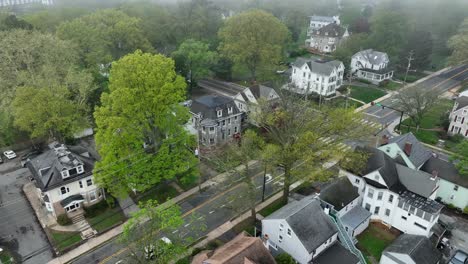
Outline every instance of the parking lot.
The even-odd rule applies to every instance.
[[[46,263],[52,259],[52,252],[46,236],[38,222],[32,209],[22,192],[22,188],[23,184],[29,181],[30,171],[26,168],[21,168],[19,156],[12,160],[7,160],[2,154],[4,163],[0,165],[0,247],[7,248],[18,259],[20,263],[34,264],[39,263]]]

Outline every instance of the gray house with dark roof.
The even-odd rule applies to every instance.
[[[405,233],[429,237],[433,233],[432,228],[436,224],[443,206],[434,200],[439,186],[439,179],[434,175],[416,169],[412,169],[398,163],[388,155],[379,149],[366,147],[356,149],[368,155],[366,166],[362,171],[357,172],[340,170],[340,173],[347,176],[351,183],[358,188],[360,196],[362,197],[362,207],[372,213],[371,220],[381,222],[385,224],[396,228]]]
[[[453,108],[450,114],[449,118],[451,122],[450,123],[448,132],[452,135],[458,135],[456,134],[462,135],[466,138],[468,138],[468,91],[464,91],[466,92],[462,92],[456,100]]]
[[[382,264],[436,264],[440,263],[442,256],[440,252],[433,246],[429,239],[423,236],[411,235],[407,234],[403,234],[394,241],[384,250],[379,263]]]
[[[283,88],[295,93],[304,95],[315,94],[325,96],[329,96],[335,94],[337,89],[343,84],[344,66],[341,61],[333,60],[322,60],[303,58],[297,58],[293,65],[289,84],[285,85]]]
[[[337,263],[354,264],[359,263],[359,259],[345,248],[338,241],[338,228],[328,213],[329,209],[323,209],[320,200],[313,196],[309,196],[297,201],[293,201],[262,220],[262,236],[266,247],[275,255],[285,252],[294,258],[297,262],[302,264],[313,263],[321,263],[328,264]],[[338,260],[340,262],[333,262]]]
[[[308,35],[309,37],[306,41],[306,46],[322,53],[330,53],[336,50],[337,47],[349,37],[348,29],[334,23],[332,23],[317,29],[313,29],[308,31]]]
[[[391,79],[393,76],[393,71],[389,65],[390,61],[388,56],[386,53],[373,50],[374,49],[366,49],[358,52],[352,56],[350,68],[351,68],[351,74],[355,75],[358,78],[364,79],[378,85],[382,81]]]
[[[61,214],[75,211],[84,206],[88,206],[96,203],[104,198],[104,194],[103,190],[95,185],[93,177],[93,170],[96,159],[89,151],[82,147],[78,146],[68,146],[55,142],[49,145],[49,149],[40,155],[27,162],[27,166],[32,174],[37,188],[39,198],[43,203],[47,211],[51,213],[56,217]]]
[[[233,139],[240,136],[242,121],[242,113],[237,107],[233,99],[232,98],[216,95],[207,95],[196,99],[192,103],[190,109],[192,116],[190,123],[193,128],[197,131],[200,144],[207,146],[213,146],[229,142]]]

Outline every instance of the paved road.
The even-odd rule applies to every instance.
[[[435,75],[428,79],[416,85],[419,89],[423,89],[431,91],[438,94],[441,94],[459,85],[463,81],[468,79],[468,65],[463,65],[458,67],[445,71],[439,74]],[[366,109],[363,113],[372,121],[377,122],[384,125],[389,124],[396,120],[400,118],[400,113],[391,109],[387,108],[383,109],[378,106],[373,106]],[[398,105],[397,101],[394,96],[381,102],[382,105],[389,106],[398,109]]]
[[[8,248],[22,263],[30,264],[45,263],[52,259],[52,254],[49,243],[41,227],[37,221],[34,213],[29,203],[24,196],[21,189],[23,185],[27,182],[30,175],[29,170],[20,167],[19,158],[8,161],[0,165],[0,247]],[[39,248],[46,250],[29,258],[31,253]]]
[[[197,237],[201,237],[238,215],[239,211],[239,205],[243,206],[242,210],[248,209],[245,204],[239,203],[242,199],[242,195],[247,192],[245,185],[235,181],[236,177],[234,174],[233,180],[224,182],[216,186],[210,188],[201,193],[196,194],[183,201],[180,205],[185,219],[189,219],[195,213],[197,217],[202,216],[207,228],[203,231],[198,232]],[[128,252],[122,250],[125,246],[114,240],[96,249],[89,252],[73,262],[77,264],[104,263],[115,263],[125,258]],[[280,172],[267,180],[266,189],[266,197],[272,194],[277,190],[282,188]],[[257,167],[252,171],[255,173],[254,180],[257,192],[257,200],[260,201],[262,195],[263,173],[261,167]],[[193,229],[189,226],[183,225],[177,232],[183,236],[190,234],[193,239]]]

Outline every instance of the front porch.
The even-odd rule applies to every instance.
[[[364,79],[369,81],[374,84],[378,84],[383,81],[386,80],[390,80],[393,76],[393,71],[384,72],[382,71],[376,71],[364,70],[360,69],[362,70],[358,70],[357,75],[358,78]]]

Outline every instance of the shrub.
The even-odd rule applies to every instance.
[[[371,84],[373,83],[368,80],[359,78],[359,80],[358,78],[359,82],[367,84]]]
[[[192,250],[191,256],[195,256],[196,255],[202,251],[204,250],[201,248],[197,248],[199,247],[195,248]]]
[[[389,80],[387,79],[379,83],[379,87],[385,87],[389,84]]]
[[[85,214],[86,217],[91,218],[96,216],[101,212],[107,209],[108,207],[108,205],[106,201],[105,200],[98,202],[98,203],[91,206],[87,207],[84,208]]]
[[[285,253],[280,253],[282,254],[277,255],[275,259],[277,263],[278,264],[294,264],[296,263],[293,258],[289,255]]]
[[[106,201],[109,208],[115,208],[116,204],[116,200],[113,196],[109,195],[107,195]]]
[[[64,226],[71,225],[72,223],[71,219],[69,218],[67,214],[60,214],[62,215],[58,215],[57,219],[57,223],[60,225]]]
[[[289,56],[292,57],[297,57],[302,56],[306,54],[308,54],[308,50],[304,48],[299,48],[301,49],[294,50],[290,52]]]
[[[454,209],[457,207],[455,205],[450,203],[451,204],[447,204],[447,207],[450,209]]]
[[[466,206],[463,210],[464,215],[465,214],[468,214],[468,206]]]

